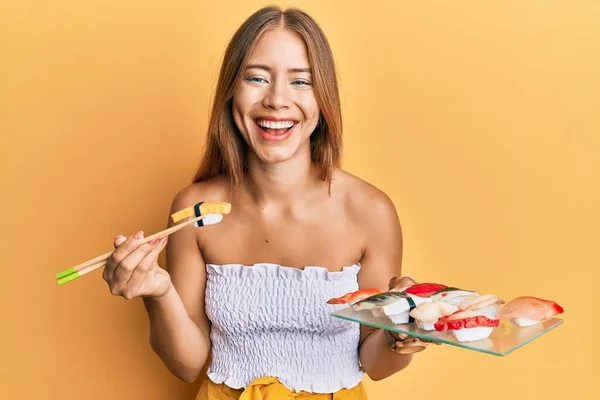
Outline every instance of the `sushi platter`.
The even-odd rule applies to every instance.
[[[435,283],[417,283],[411,277],[391,278],[388,291],[371,288],[363,289],[335,298],[329,299],[328,304],[345,304],[350,306],[331,312],[332,316],[338,318],[408,335],[410,339],[416,338],[426,341],[446,344],[498,356],[504,356],[523,346],[562,324],[563,320],[554,316],[564,312],[563,308],[555,302],[531,296],[522,296],[506,301],[493,294],[480,294],[475,291],[451,287]]]

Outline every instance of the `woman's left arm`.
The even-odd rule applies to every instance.
[[[376,287],[387,291],[389,280],[395,276],[401,276],[403,245],[402,233],[398,215],[392,201],[383,192],[379,192],[377,196],[370,199],[369,213],[361,221],[362,229],[366,236],[366,242],[361,261],[361,270],[358,277],[359,288],[371,288]],[[361,324],[360,349],[359,353],[362,366],[371,379],[377,381],[388,377],[406,367],[412,361],[412,355],[399,355],[390,348],[390,339],[389,332]]]

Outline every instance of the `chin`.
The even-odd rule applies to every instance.
[[[289,151],[285,151],[285,149],[280,149],[281,151],[260,151],[256,153],[257,157],[264,163],[269,164],[274,164],[284,162],[294,157],[294,153]]]
[[[264,143],[259,140],[255,141],[256,145],[252,150],[260,161],[266,164],[273,164],[285,162],[294,158],[304,151],[305,149],[310,153],[309,139],[306,143],[298,142],[298,138],[290,137],[284,141],[277,143]],[[304,148],[306,144],[306,149]]]

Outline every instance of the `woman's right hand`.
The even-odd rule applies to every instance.
[[[113,295],[121,296],[129,300],[138,297],[158,298],[166,294],[172,286],[169,273],[158,266],[157,260],[160,253],[164,248],[168,240],[168,236],[142,244],[143,232],[139,232],[128,239],[120,235],[115,238],[114,243],[115,250],[109,258],[103,272],[103,278],[108,283],[110,290]]]

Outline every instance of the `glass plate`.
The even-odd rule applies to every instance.
[[[415,323],[401,324],[393,324],[386,316],[378,317],[373,316],[370,311],[355,311],[350,307],[332,313],[331,315],[338,318],[417,337],[423,339],[434,341],[498,356],[504,356],[532,341],[563,323],[562,319],[554,318],[546,320],[529,327],[520,327],[508,321],[501,321],[499,326],[494,329],[488,338],[470,342],[460,342],[449,332],[425,331],[417,327]]]

